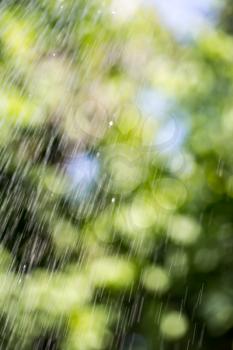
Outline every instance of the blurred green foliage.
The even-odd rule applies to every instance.
[[[2,1],[0,5],[0,67],[1,77],[0,100],[1,126],[0,151],[1,244],[0,249],[0,349],[67,349],[71,350],[118,349],[131,350],[177,349],[232,350],[233,304],[232,252],[233,246],[233,162],[232,155],[233,107],[232,102],[233,80],[233,40],[231,26],[232,3],[227,1],[219,26],[208,29],[190,43],[179,43],[161,24],[154,10],[135,1],[121,2],[71,0],[61,1],[45,0],[25,1]],[[157,103],[151,111],[154,98],[154,92],[167,96],[165,113]],[[161,140],[163,123],[170,127]],[[183,145],[176,144],[183,137]]]

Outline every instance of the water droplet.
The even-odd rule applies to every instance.
[[[112,127],[113,125],[113,121],[110,121],[109,123],[109,127]]]
[[[222,160],[220,158],[218,163],[217,170],[217,175],[220,177],[222,177],[224,168],[224,164]]]
[[[111,200],[112,203],[115,203],[115,198],[114,196]]]

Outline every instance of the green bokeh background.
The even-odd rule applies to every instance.
[[[137,1],[115,11],[109,1],[68,0],[64,1],[36,0],[32,1],[0,1],[0,112],[1,116],[0,159],[0,349],[133,350],[177,349],[231,350],[233,334],[233,136],[233,38],[232,17],[233,9],[231,1],[224,2],[217,26],[205,28],[198,37],[187,42],[177,41],[161,22],[157,14],[148,6],[137,6]],[[84,154],[96,162],[93,168],[98,169],[87,187],[73,186],[67,166],[76,157]],[[165,111],[148,108],[151,101],[145,99],[143,108],[140,98],[145,91],[158,91],[167,97]],[[170,126],[161,140],[163,123]]]

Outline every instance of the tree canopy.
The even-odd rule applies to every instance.
[[[0,98],[1,127],[0,148],[0,274],[0,349],[128,350],[181,349],[232,350],[233,304],[232,252],[233,246],[233,160],[232,155],[233,137],[233,68],[232,6],[230,0],[223,3],[217,25],[204,28],[199,35],[186,40],[179,40],[166,27],[152,5],[137,1],[61,0],[5,1],[0,2],[0,69],[1,75]]]

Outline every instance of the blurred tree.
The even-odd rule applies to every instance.
[[[228,22],[224,18],[222,28],[210,28],[190,44],[178,43],[160,23],[155,12],[136,1],[88,1],[47,1],[1,1],[0,24],[0,65],[2,84],[0,93],[1,121],[0,162],[1,233],[0,340],[2,349],[64,349],[75,350],[110,349],[225,349],[232,349],[233,305],[232,252],[233,245],[232,186],[232,71],[233,43]]]

